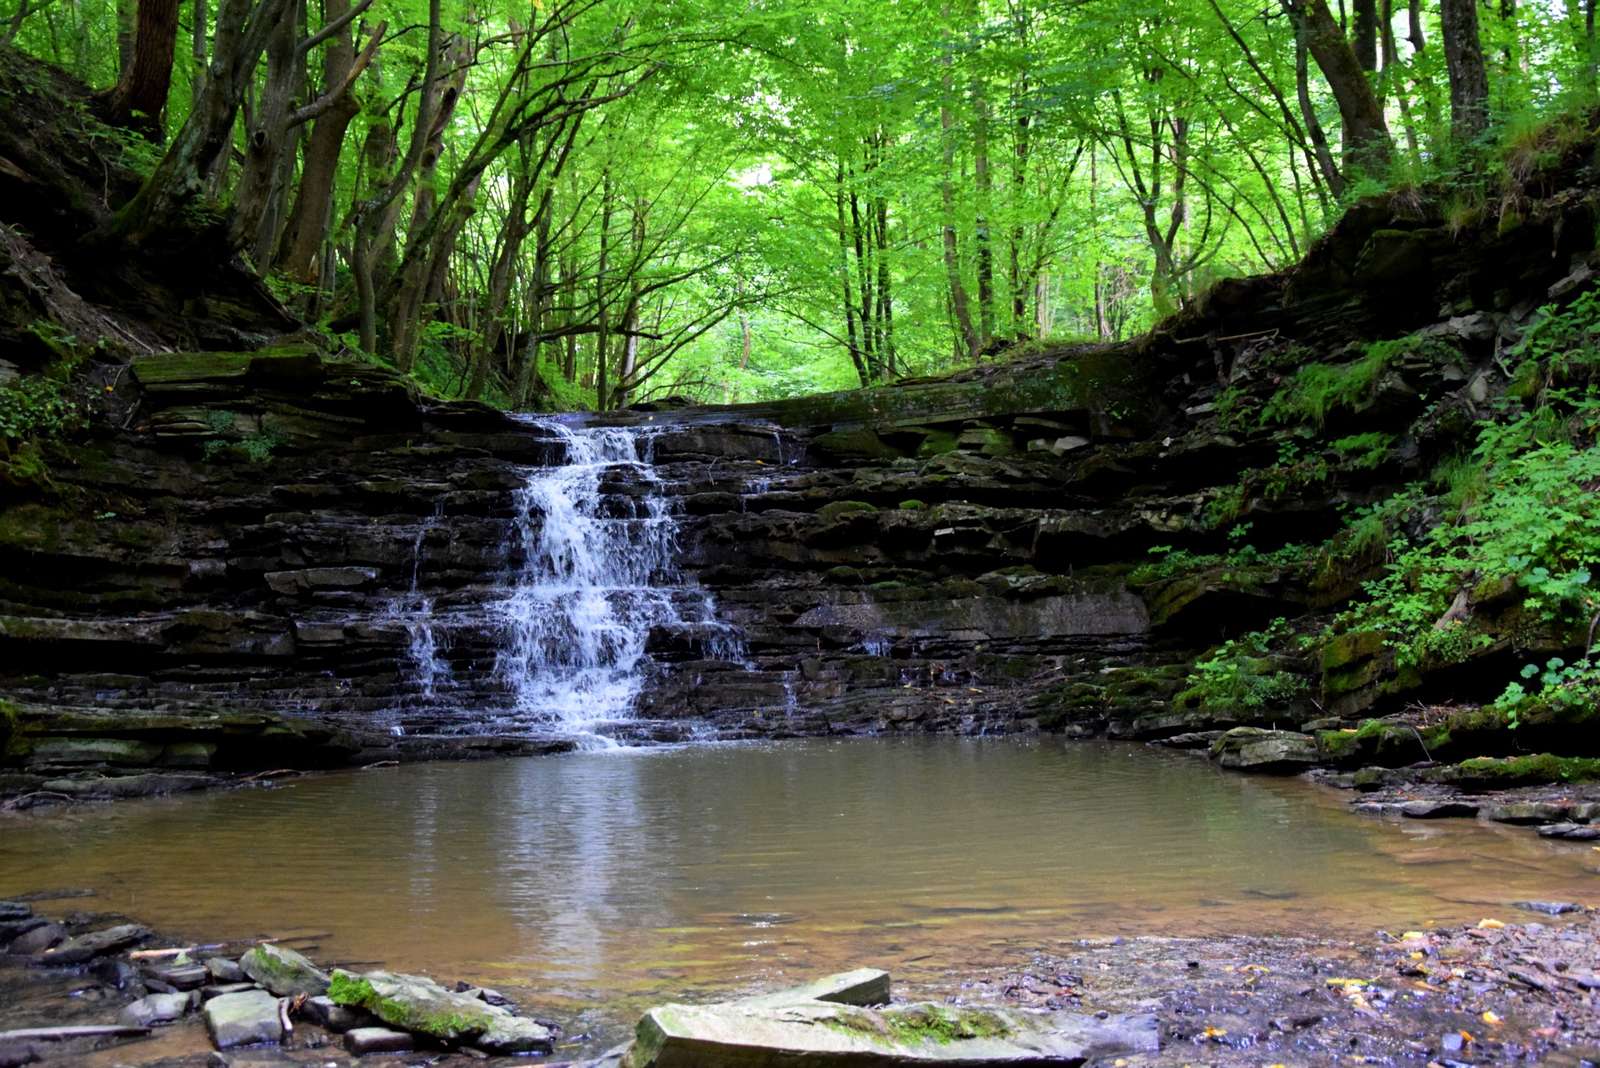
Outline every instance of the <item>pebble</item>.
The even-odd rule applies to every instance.
[[[1582,906],[1570,902],[1529,900],[1513,902],[1514,907],[1528,911],[1554,916],[1581,911]]]

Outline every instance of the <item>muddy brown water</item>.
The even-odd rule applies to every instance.
[[[1509,903],[1530,897],[1600,903],[1599,856],[1586,845],[1547,842],[1527,831],[1461,822],[1386,822],[1349,813],[1343,796],[1295,781],[1225,775],[1196,757],[1128,746],[1005,738],[828,741],[593,752],[487,763],[422,765],[316,777],[271,787],[0,819],[0,896],[59,885],[93,887],[97,898],[59,905],[121,911],[183,938],[309,935],[315,959],[415,971],[492,985],[576,1029],[612,1038],[649,1002],[750,992],[862,964],[886,967],[914,988],[952,988],[960,974],[1079,938],[1155,934],[1369,934],[1373,931],[1517,916]]]

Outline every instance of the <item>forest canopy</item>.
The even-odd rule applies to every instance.
[[[175,220],[209,216],[287,305],[348,356],[395,365],[434,392],[521,407],[617,407],[675,395],[721,403],[872,384],[952,369],[1032,344],[1125,337],[1197,299],[1216,278],[1287,266],[1359,195],[1446,176],[1461,220],[1485,209],[1506,153],[1552,115],[1581,113],[1596,97],[1595,0],[1256,0],[906,0],[871,5],[821,0],[15,0],[0,35],[101,89],[95,106],[144,184],[102,236],[139,244]]]

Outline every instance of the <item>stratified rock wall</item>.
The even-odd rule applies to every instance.
[[[1291,273],[1223,283],[1195,308],[1134,343],[1064,347],[934,380],[764,405],[615,415],[613,421],[653,424],[656,470],[679,509],[681,561],[745,640],[739,653],[691,627],[663,628],[649,639],[656,670],[639,701],[635,734],[674,738],[707,728],[729,737],[825,733],[1049,730],[1208,742],[1225,726],[1296,727],[1327,712],[1307,702],[1264,710],[1192,711],[1171,702],[1197,652],[1277,617],[1323,613],[1350,596],[1374,562],[1348,561],[1312,579],[1271,559],[1182,570],[1149,569],[1153,548],[1225,554],[1236,523],[1262,548],[1330,539],[1351,507],[1383,498],[1462,446],[1502,381],[1496,360],[1541,303],[1593,285],[1593,145],[1579,145],[1521,190],[1518,215],[1453,231],[1416,196],[1363,202]],[[88,435],[55,448],[48,481],[10,491],[0,523],[0,689],[18,713],[0,789],[72,792],[87,772],[329,764],[444,753],[529,750],[552,742],[474,737],[503,695],[491,625],[452,628],[436,652],[450,684],[421,694],[413,667],[417,599],[461,620],[485,613],[519,560],[508,530],[527,469],[560,459],[549,434],[480,405],[428,403],[393,375],[293,346],[248,353],[147,353],[108,385],[115,409]],[[1418,338],[1320,432],[1296,435],[1236,410],[1259,405],[1298,365],[1355,361],[1368,341]],[[1403,692],[1358,658],[1326,665],[1337,715],[1355,715]],[[1386,435],[1378,454],[1353,462],[1326,442],[1370,430]],[[1320,464],[1313,480],[1262,478],[1309,458]],[[605,491],[619,501],[641,489],[617,479]]]

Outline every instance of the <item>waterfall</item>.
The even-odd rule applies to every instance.
[[[402,682],[412,693],[405,706],[429,706],[436,702],[440,687],[448,688],[454,685],[450,664],[442,657],[432,600],[422,588],[421,579],[426,540],[429,534],[439,523],[443,514],[443,500],[436,504],[431,515],[419,524],[412,548],[412,567],[408,592],[390,603],[388,613],[390,618],[398,619],[407,630],[407,659],[401,667]],[[402,729],[396,724],[394,731],[402,734]]]
[[[563,465],[533,469],[516,494],[507,550],[513,566],[503,599],[489,607],[500,630],[494,671],[511,705],[483,726],[492,729],[554,728],[581,734],[602,731],[605,724],[629,720],[650,666],[647,647],[652,632],[663,627],[687,633],[705,656],[742,662],[745,652],[734,628],[717,621],[711,596],[684,578],[676,564],[678,526],[673,506],[652,464],[651,445],[658,428],[578,427],[554,420],[533,420],[533,424],[561,439],[567,453]]]

